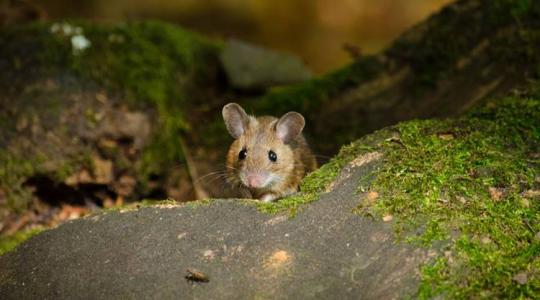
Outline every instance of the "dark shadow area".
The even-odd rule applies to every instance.
[[[34,195],[40,200],[52,206],[60,206],[63,204],[80,205],[84,205],[88,202],[91,202],[99,206],[103,206],[103,199],[108,197],[112,199],[115,199],[117,195],[104,184],[88,183],[81,183],[74,186],[67,185],[67,184],[55,181],[46,175],[42,174],[39,174],[28,179],[24,184],[24,186],[31,187],[34,191]]]

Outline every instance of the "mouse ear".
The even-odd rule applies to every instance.
[[[276,125],[276,134],[284,143],[288,143],[295,139],[301,132],[303,130],[305,123],[304,117],[300,114],[296,112],[288,112],[279,119]]]
[[[223,107],[222,112],[223,118],[227,129],[231,136],[236,139],[240,137],[245,131],[249,122],[249,117],[241,106],[236,103],[229,103]]]

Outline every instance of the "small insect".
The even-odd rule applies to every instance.
[[[189,268],[188,267],[186,277],[185,275],[186,280],[193,282],[209,282],[209,278],[207,275],[200,271],[192,268]]]

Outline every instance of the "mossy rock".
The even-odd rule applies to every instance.
[[[539,255],[540,193],[540,100],[539,95],[525,93],[491,101],[461,117],[453,119],[404,122],[369,135],[343,148],[339,155],[304,180],[301,193],[273,204],[255,205],[253,201],[230,200],[213,200],[200,206],[180,206],[171,204],[99,214],[71,222],[32,238],[17,249],[0,257],[0,289],[6,299],[29,297],[35,293],[63,298],[76,296],[101,297],[157,296],[167,298],[187,297],[262,298],[277,296],[281,298],[313,298],[376,299],[403,296],[426,298],[441,296],[451,298],[536,298],[540,291]],[[188,269],[200,270],[209,278],[209,282],[195,283],[185,279]]]
[[[0,143],[6,151],[0,172],[1,195],[6,194],[11,207],[25,208],[31,194],[23,183],[34,174],[44,174],[59,184],[82,169],[95,170],[95,152],[114,164],[116,175],[125,174],[136,178],[138,196],[169,197],[185,200],[196,198],[190,183],[198,180],[210,195],[222,195],[221,185],[209,180],[190,179],[183,151],[187,144],[190,153],[201,157],[195,161],[198,177],[221,168],[229,140],[222,123],[219,110],[227,101],[236,100],[255,113],[277,115],[293,110],[303,113],[307,118],[306,134],[315,152],[323,157],[333,157],[339,147],[377,129],[408,119],[458,115],[493,95],[502,95],[539,77],[540,63],[537,51],[539,47],[539,3],[527,0],[470,0],[456,2],[411,29],[380,54],[361,58],[346,67],[321,77],[292,86],[275,88],[260,98],[241,94],[228,86],[219,58],[222,48],[221,43],[209,40],[170,24],[151,22],[117,24],[61,23],[41,23],[3,29],[0,35],[0,83],[2,93],[0,119]],[[100,127],[102,118],[125,120],[144,112],[147,125],[124,132],[112,132]],[[30,139],[9,147],[15,136],[24,140],[24,134],[39,126],[46,128]],[[130,149],[110,146],[108,134],[120,144],[143,145]],[[70,108],[74,115],[85,116],[78,119],[57,117]],[[183,194],[170,192],[180,190],[177,182],[183,182]],[[108,114],[101,112],[106,105],[111,108]],[[150,131],[149,135],[132,133]],[[42,104],[48,108],[36,110]]]
[[[118,177],[127,176],[136,180],[136,192],[131,195],[131,199],[142,197],[174,197],[180,200],[191,200],[195,198],[192,187],[178,187],[178,182],[189,182],[188,171],[185,166],[185,144],[201,143],[198,123],[205,119],[215,117],[227,98],[236,98],[237,92],[229,84],[220,58],[223,48],[221,42],[208,39],[174,25],[155,21],[103,24],[75,21],[38,23],[3,28],[0,32],[0,91],[3,95],[0,101],[0,144],[2,151],[0,158],[0,198],[5,197],[7,201],[0,201],[12,209],[25,210],[30,199],[30,190],[26,187],[29,178],[45,177],[58,186],[77,177],[94,177],[80,184],[104,184],[114,192],[114,185],[122,184]],[[204,141],[209,156],[215,156],[213,149],[226,147],[222,137],[211,143],[213,136],[223,137],[223,129],[219,127],[218,132],[210,134]],[[111,180],[97,180],[103,161],[113,164]],[[265,50],[266,55],[274,55],[274,64],[290,62],[290,58]],[[174,189],[183,189],[185,194],[168,193]],[[283,79],[279,84],[290,83],[292,79]],[[267,70],[265,76],[278,77]],[[229,62],[228,67],[235,67],[235,62]],[[272,86],[276,82],[259,83]],[[288,73],[300,72],[305,75],[306,69]]]
[[[297,58],[281,53],[262,48],[239,40],[231,39],[226,43],[220,56],[225,71],[228,79],[232,86],[236,88],[251,90],[263,89],[279,85],[283,85],[301,82],[304,82],[312,77],[311,73],[303,63]]]
[[[257,101],[245,102],[249,110],[277,115],[292,109],[307,115],[307,130],[312,139],[318,141],[314,146],[319,153],[326,154],[334,152],[342,145],[380,128],[409,119],[456,116],[492,97],[505,95],[513,89],[529,85],[530,79],[538,79],[540,75],[540,56],[537,50],[540,46],[540,2],[530,0],[462,0],[450,4],[424,21],[414,26],[399,37],[386,49],[379,54],[358,58],[351,64],[315,80],[288,87],[275,88]]]
[[[189,130],[185,112],[194,103],[204,98],[197,90],[203,85],[208,89],[218,90],[221,69],[218,56],[221,45],[175,26],[158,22],[150,22],[100,25],[82,22],[40,23],[2,29],[0,33],[0,65],[2,69],[0,88],[2,92],[0,119],[0,143],[2,150],[0,157],[0,186],[7,198],[8,207],[24,210],[29,200],[25,183],[33,176],[45,176],[60,184],[84,170],[93,178],[78,182],[110,185],[121,174],[136,178],[141,193],[149,193],[145,184],[153,174],[167,174],[170,164],[182,162],[183,155],[179,140],[182,133]],[[104,161],[115,165],[113,169],[99,170],[98,164]],[[100,171],[106,178],[98,179]],[[87,41],[81,47],[80,40]]]

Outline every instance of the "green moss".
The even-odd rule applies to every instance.
[[[408,241],[432,246],[436,241],[445,241],[448,245],[441,251],[446,253],[424,268],[422,274],[423,278],[419,298],[429,298],[440,295],[451,298],[476,298],[480,297],[499,298],[536,298],[540,292],[540,275],[537,268],[540,254],[540,240],[534,236],[540,231],[540,203],[538,199],[526,198],[523,193],[529,190],[540,190],[540,160],[537,153],[540,148],[540,103],[539,99],[513,97],[492,102],[459,119],[445,120],[410,121],[398,125],[393,128],[399,132],[399,141],[388,141],[384,147],[385,163],[377,173],[371,188],[380,195],[374,207],[363,204],[360,210],[375,215],[390,214],[394,216],[396,232]],[[526,272],[529,280],[524,284],[519,284],[512,279],[518,272]]]
[[[36,161],[26,160],[11,153],[4,149],[0,149],[0,186],[3,187],[6,198],[6,205],[16,211],[19,211],[26,208],[28,203],[25,201],[21,201],[21,199],[30,199],[30,191],[23,187],[24,180],[29,176],[35,173],[35,169]]]
[[[159,127],[154,141],[145,151],[142,158],[142,171],[147,174],[154,173],[159,174],[172,162],[181,162],[183,158],[179,138],[184,130],[190,130],[183,112],[194,100],[190,88],[208,80],[205,73],[215,65],[219,48],[217,45],[175,26],[157,22],[132,23],[127,26],[105,27],[89,26],[87,35],[93,44],[91,48],[73,62],[73,66],[82,74],[97,80],[106,79],[102,83],[122,92],[136,104],[148,105],[154,108],[159,116]],[[112,36],[116,36],[121,42],[110,42]]]
[[[269,213],[275,213],[288,211],[291,216],[295,215],[299,208],[303,205],[319,199],[320,196],[338,176],[343,168],[354,158],[366,153],[372,152],[379,147],[380,142],[392,135],[391,131],[387,130],[381,130],[381,131],[365,137],[349,145],[342,147],[338,155],[331,159],[328,163],[323,165],[317,170],[307,175],[300,184],[300,192],[296,194],[279,200],[279,201],[268,203],[263,203],[257,202],[258,210]]]
[[[24,186],[26,180],[32,176],[39,174],[45,174],[49,175],[58,182],[62,182],[73,173],[75,167],[88,166],[91,164],[90,158],[83,154],[75,157],[70,157],[58,162],[54,172],[50,172],[46,167],[47,158],[39,155],[32,157],[27,157],[22,153],[14,153],[4,149],[0,149],[0,187],[3,191],[7,200],[5,204],[8,208],[16,212],[24,211],[28,206],[31,197],[32,191]]]
[[[515,26],[525,31],[535,29],[539,27],[540,7],[539,1],[523,0],[482,0],[475,4],[466,5],[462,3],[445,7],[441,12],[431,18],[425,27],[421,37],[413,37],[405,35],[405,38],[397,39],[394,43],[385,53],[389,56],[405,62],[412,68],[415,78],[411,85],[419,91],[429,87],[435,87],[438,81],[454,69],[453,67],[460,58],[466,56],[484,40],[497,34],[501,30]],[[516,49],[515,44],[504,42],[505,48],[512,51]],[[455,8],[462,6],[474,10],[474,13],[463,13],[461,8]],[[506,57],[516,57],[514,54]],[[503,57],[495,56],[498,60]],[[524,65],[522,60],[520,65]]]
[[[0,256],[14,249],[21,243],[33,236],[43,231],[44,228],[39,227],[31,229],[27,230],[21,231],[9,236],[0,236]]]
[[[348,89],[356,86],[360,83],[372,79],[383,70],[383,65],[379,60],[374,57],[366,57],[348,66],[319,78],[311,80],[301,84],[273,89],[253,105],[247,105],[248,111],[252,109],[260,113],[270,114],[274,115],[278,112],[283,113],[293,110],[301,112],[306,112],[315,111],[323,104]]]
[[[208,84],[215,74],[218,67],[218,55],[221,46],[192,33],[170,24],[149,21],[121,24],[95,24],[83,22],[54,23],[39,23],[2,29],[0,33],[0,44],[7,45],[0,50],[0,56],[10,58],[8,67],[2,72],[4,76],[15,76],[22,70],[31,70],[38,74],[60,74],[71,73],[98,83],[107,88],[113,94],[118,94],[135,108],[150,108],[156,111],[158,122],[153,141],[144,151],[141,162],[138,166],[142,179],[150,174],[160,174],[172,163],[181,162],[183,158],[179,138],[183,131],[190,130],[184,111],[198,101],[196,90]],[[71,43],[76,30],[91,43],[88,48],[76,51]],[[66,33],[63,27],[69,28],[74,32]]]

